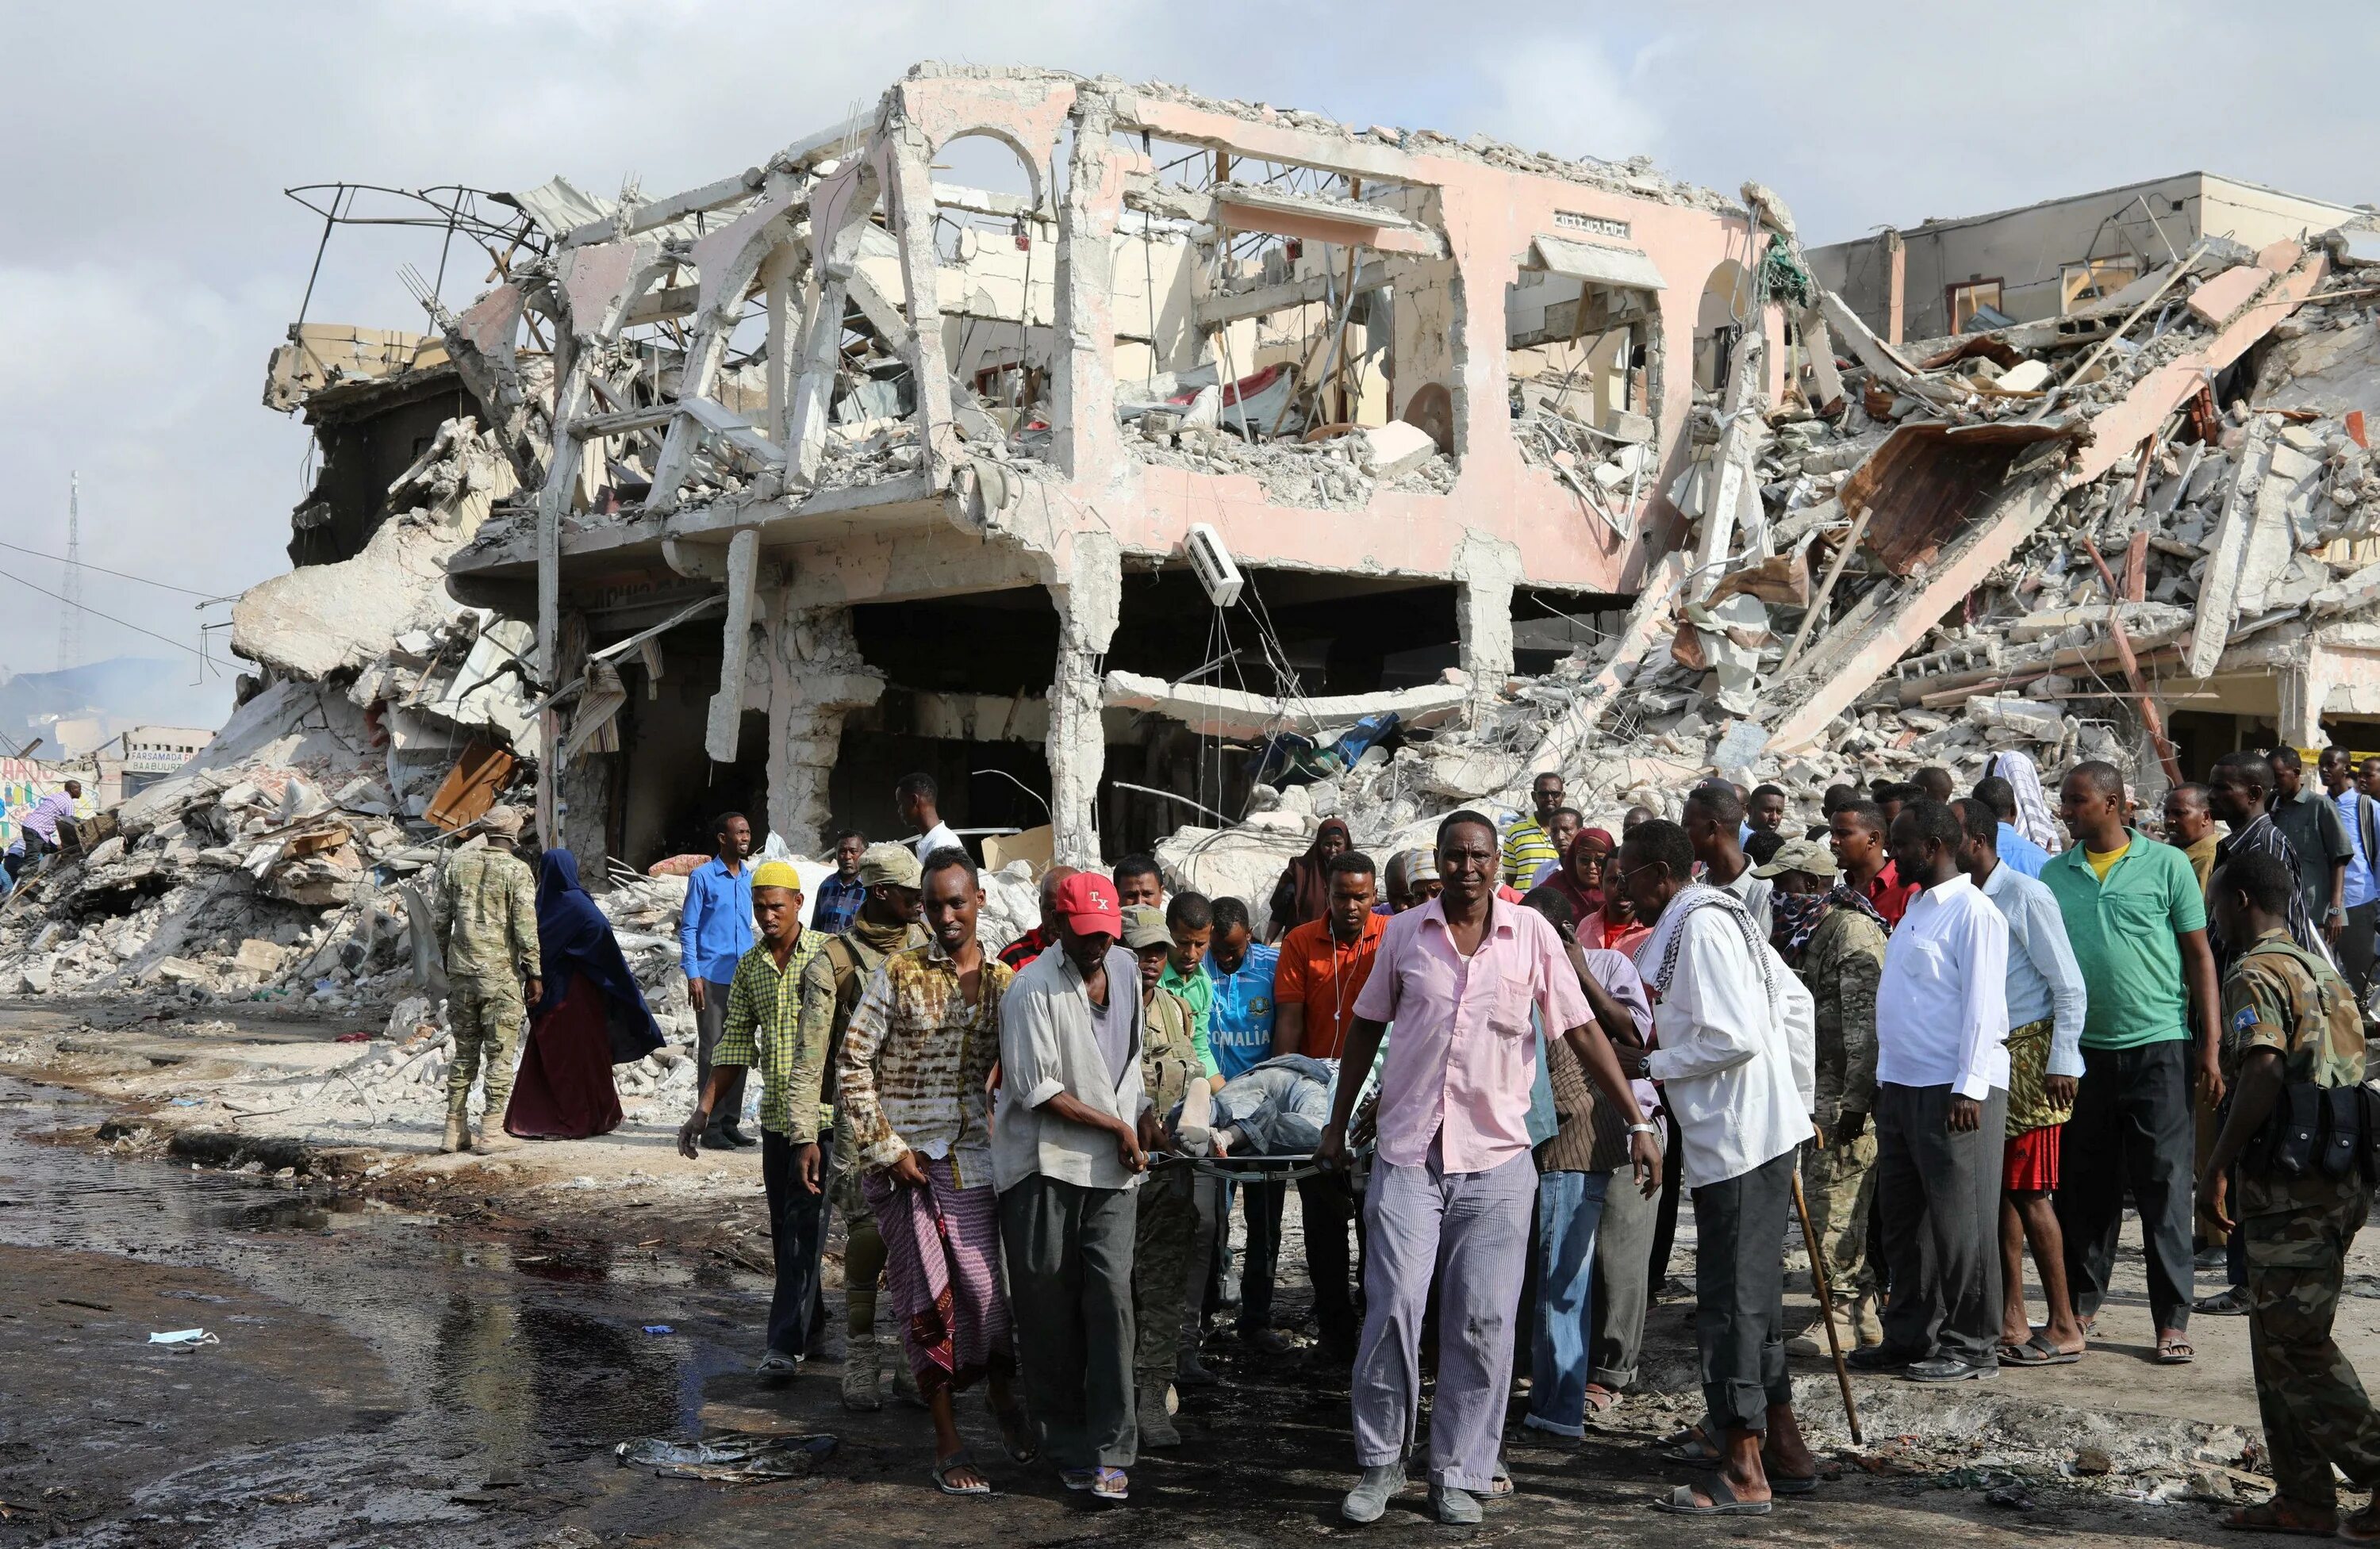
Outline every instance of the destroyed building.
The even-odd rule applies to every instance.
[[[2085,261],[2089,284],[2002,293],[1936,339],[1898,336],[1839,248],[1805,250],[1784,200],[1755,182],[1730,198],[1610,163],[1055,72],[927,66],[855,118],[691,190],[601,200],[558,180],[508,194],[441,191],[431,224],[486,249],[497,279],[468,300],[421,281],[430,333],[301,321],[273,358],[266,400],[311,424],[322,459],[293,519],[292,568],[239,600],[232,643],[258,669],[232,721],[191,763],[124,804],[119,835],[37,881],[0,926],[0,963],[54,959],[58,987],[182,982],[192,994],[303,995],[334,1006],[377,1004],[429,977],[414,912],[425,867],[500,793],[539,811],[611,902],[672,1030],[688,1019],[669,988],[670,856],[708,846],[710,817],[733,806],[796,855],[844,825],[892,832],[891,785],[917,768],[940,777],[944,820],[977,833],[1049,828],[1049,853],[1082,862],[1154,848],[1178,883],[1262,902],[1282,862],[1332,813],[1378,853],[1421,841],[1454,805],[1519,806],[1533,771],[1559,768],[1592,818],[1639,802],[1668,811],[1696,779],[1777,780],[1810,811],[1825,784],[1945,764],[1970,781],[1995,750],[2119,761],[2143,797],[2235,745],[2379,742],[2380,504],[2362,417],[2380,392],[2380,236],[2368,212],[2296,200],[2252,245],[2226,234],[2215,192],[2092,196],[2049,227],[2028,274]],[[1029,872],[992,877],[996,940],[1030,923]]]
[[[1752,301],[1760,232],[1741,203],[1625,165],[1586,163],[1055,72],[923,67],[890,89],[876,112],[698,188],[604,206],[511,281],[446,321],[445,342],[525,485],[447,565],[455,596],[537,623],[555,685],[600,688],[600,708],[565,697],[554,738],[615,716],[621,748],[561,759],[546,792],[571,848],[644,861],[674,817],[655,805],[701,791],[745,793],[797,850],[834,825],[886,826],[892,781],[914,767],[941,775],[958,827],[1052,825],[1059,856],[1093,861],[1246,800],[1247,744],[1273,730],[1330,731],[1389,711],[1425,727],[1498,694],[1515,668],[1515,623],[1612,609],[1678,538],[1660,491],[1689,455],[1697,366],[1738,354],[1780,380],[1791,350]],[[971,137],[1014,156],[1021,195],[941,181],[934,164]],[[1227,613],[1210,589],[1227,567],[1247,595]]]

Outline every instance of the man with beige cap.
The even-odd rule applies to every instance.
[[[1887,927],[1864,891],[1846,883],[1836,857],[1823,841],[1791,840],[1751,876],[1773,883],[1769,904],[1773,945],[1807,987],[1815,1001],[1816,1123],[1820,1140],[1803,1150],[1800,1161],[1813,1231],[1819,1241],[1837,1316],[1862,1345],[1879,1345],[1884,1335],[1876,1309],[1877,1280],[1866,1240],[1877,1144],[1869,1123],[1876,1095],[1876,998],[1887,944]]]
[[[534,877],[515,851],[525,819],[517,807],[497,805],[479,820],[484,841],[467,844],[448,858],[432,902],[432,916],[449,981],[447,1010],[455,1049],[448,1075],[448,1112],[441,1144],[443,1152],[506,1150],[518,1144],[503,1132],[503,1117],[513,1085],[527,1004],[542,995]],[[486,1107],[476,1138],[468,1126],[469,1091],[483,1068]]]

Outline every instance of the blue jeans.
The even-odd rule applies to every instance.
[[[1595,1259],[1595,1243],[1612,1173],[1549,1172],[1538,1178],[1537,1292],[1532,1342],[1532,1390],[1524,1425],[1565,1436],[1582,1436],[1589,1371],[1590,1277]]]

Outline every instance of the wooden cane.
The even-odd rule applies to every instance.
[[[1797,1167],[1792,1176],[1792,1195],[1809,1254],[1814,1283],[1826,1328],[1833,1363],[1853,1445],[1864,1446],[1864,1437],[1834,1318],[1831,1294],[1817,1238],[1807,1207]]]

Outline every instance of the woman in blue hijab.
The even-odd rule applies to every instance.
[[[620,1123],[623,1115],[610,1068],[615,1063],[636,1060],[664,1042],[605,917],[581,886],[574,854],[558,849],[544,852],[540,861],[537,908],[544,992],[532,1010],[529,1035],[504,1120],[506,1132],[520,1138],[582,1138],[608,1132]]]

